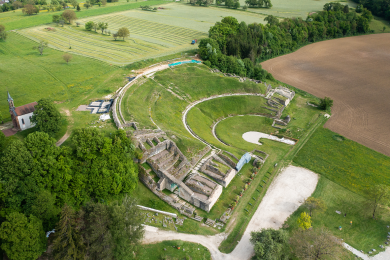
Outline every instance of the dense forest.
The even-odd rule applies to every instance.
[[[324,10],[319,12],[310,14],[306,20],[299,18],[286,18],[281,21],[277,18],[271,15],[266,17],[267,25],[257,24],[256,23],[247,25],[244,21],[240,23],[233,17],[225,17],[221,21],[216,23],[209,31],[209,38],[203,39],[199,42],[199,53],[202,59],[206,60],[205,64],[212,67],[220,69],[222,72],[226,72],[257,79],[272,78],[270,74],[261,69],[260,65],[256,65],[260,61],[291,52],[304,45],[313,42],[329,39],[366,33],[370,31],[369,22],[372,17],[372,13],[365,9],[361,16],[350,10],[348,6],[337,3],[329,3],[324,6]]]
[[[369,10],[375,15],[383,18],[390,21],[390,0],[352,0],[355,2],[362,5],[363,7],[368,9]],[[359,5],[357,9],[358,12],[358,9],[363,9]]]
[[[138,167],[133,161],[135,148],[123,130],[119,130],[107,137],[94,128],[85,128],[73,131],[71,146],[56,147],[55,139],[45,132],[33,132],[22,141],[16,138],[6,138],[0,131],[0,217],[1,225],[0,230],[1,248],[11,260],[35,259],[47,249],[45,232],[56,228],[55,239],[53,246],[53,259],[85,259],[86,255],[94,259],[114,259],[116,254],[132,254],[129,237],[136,240],[142,237],[141,221],[134,201],[124,195],[135,189],[138,181]],[[122,231],[125,226],[137,227],[126,231]],[[96,258],[90,256],[100,255]]]

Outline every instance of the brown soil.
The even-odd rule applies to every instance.
[[[390,119],[389,115],[390,105],[390,33],[369,35],[324,41],[306,46],[293,53],[272,59],[262,63],[263,68],[270,72],[277,79],[321,98],[328,96],[334,100],[334,105],[332,109],[332,116],[325,125],[329,129],[390,157]]]

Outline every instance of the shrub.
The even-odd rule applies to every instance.
[[[89,31],[91,31],[93,27],[94,23],[93,21],[90,21],[85,24],[85,29]]]
[[[330,110],[333,105],[333,100],[328,97],[326,97],[320,100],[320,106],[319,104],[320,109],[325,110]]]

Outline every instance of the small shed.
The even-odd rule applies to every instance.
[[[245,153],[241,158],[237,164],[236,166],[236,170],[239,171],[244,165],[245,164],[249,162],[250,162],[251,158],[251,155],[249,153]]]

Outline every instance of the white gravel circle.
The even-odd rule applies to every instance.
[[[260,138],[264,138],[267,139],[284,143],[291,145],[295,145],[295,141],[283,138],[279,138],[275,136],[259,132],[251,131],[243,134],[242,137],[245,141],[259,145],[263,145],[259,141]]]

